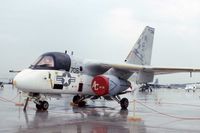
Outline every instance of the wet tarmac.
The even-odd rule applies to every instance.
[[[13,89],[6,85],[5,88],[0,90],[0,132],[7,133],[5,132],[14,133],[38,133],[42,132],[49,133],[157,133],[187,133],[200,132],[200,125],[199,127],[200,119],[200,90],[194,92],[186,92],[185,90],[167,89],[157,89],[150,93],[145,93],[137,92],[123,95],[131,100],[128,110],[120,110],[120,106],[114,101],[105,101],[102,99],[94,102],[89,100],[87,107],[81,108],[75,107],[70,105],[72,96],[67,96],[61,99],[48,99],[50,105],[49,110],[44,112],[36,111],[34,103],[30,101],[26,112],[23,111],[23,107],[14,105],[19,101],[19,96],[16,89]]]

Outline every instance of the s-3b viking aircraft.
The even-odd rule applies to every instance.
[[[120,104],[122,109],[127,109],[129,104],[128,98],[120,98],[120,94],[121,95],[131,91],[126,90],[131,87],[131,83],[129,79],[133,74],[137,74],[137,82],[141,83],[145,83],[152,82],[154,75],[163,74],[175,73],[180,72],[200,72],[200,69],[175,67],[158,67],[150,66],[153,41],[154,33],[154,28],[147,26],[142,33],[134,46],[126,58],[124,63],[120,64],[116,64],[106,63],[80,59],[66,53],[56,52],[52,52],[46,53],[42,55],[27,69],[23,70],[16,75],[13,82],[16,88],[28,94],[28,98],[32,98],[38,110],[47,110],[49,106],[48,102],[46,100],[48,96],[51,96],[65,94],[70,94],[74,95],[72,102],[80,106],[85,106],[85,99],[97,99],[101,97],[105,98],[107,100],[115,100]]]

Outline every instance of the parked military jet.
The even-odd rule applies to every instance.
[[[48,102],[46,100],[47,96],[52,96],[64,94],[70,94],[74,95],[72,101],[79,106],[83,106],[86,104],[85,99],[97,99],[102,97],[108,100],[115,100],[120,104],[122,109],[127,109],[130,101],[126,98],[120,98],[120,95],[127,93],[127,89],[131,88],[131,84],[128,79],[130,78],[132,74],[137,74],[137,82],[141,83],[145,83],[152,82],[154,75],[161,74],[165,74],[181,72],[199,72],[200,69],[190,68],[164,67],[160,67],[150,66],[152,49],[153,40],[154,34],[154,28],[147,26],[142,33],[137,41],[135,45],[126,58],[124,63],[120,64],[115,64],[95,61],[80,59],[67,53],[57,52],[50,52],[43,54],[27,69],[23,70],[16,75],[13,82],[16,87],[17,88],[22,91],[28,93],[28,98],[32,98],[36,104],[36,108],[39,110],[47,110],[49,106]]]

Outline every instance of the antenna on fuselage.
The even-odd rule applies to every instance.
[[[75,55],[74,54],[73,50],[72,52],[71,50],[71,56]],[[68,53],[66,49],[65,52],[66,55]]]

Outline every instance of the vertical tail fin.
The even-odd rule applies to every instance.
[[[142,65],[150,65],[151,63],[152,48],[153,44],[154,32],[154,28],[152,28],[148,26],[147,25],[137,41],[127,57],[125,61],[126,63]]]

